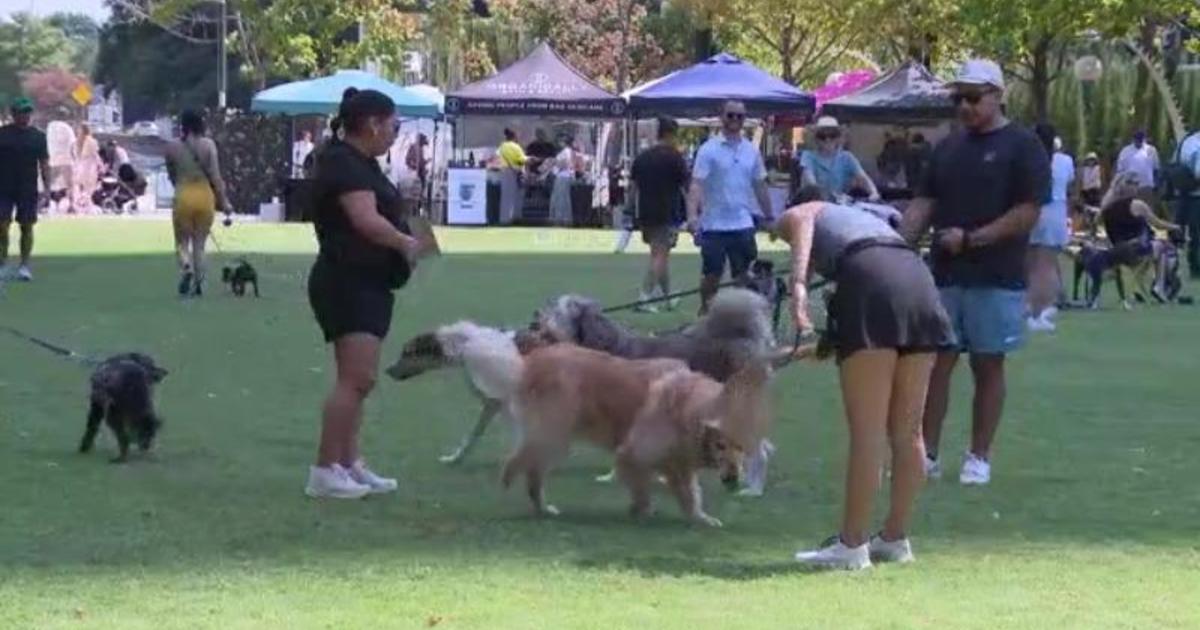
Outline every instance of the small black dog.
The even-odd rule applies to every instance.
[[[222,281],[230,285],[232,291],[235,296],[241,297],[245,295],[246,285],[253,285],[254,297],[259,297],[258,276],[254,267],[245,259],[241,259],[235,267],[224,267],[222,271]]]
[[[758,293],[764,297],[772,309],[772,324],[774,332],[778,333],[782,311],[782,307],[789,295],[788,282],[782,277],[776,276],[774,262],[767,259],[756,259],[752,263],[743,282],[743,286]]]
[[[90,453],[102,419],[106,421],[118,441],[119,455],[110,461],[120,463],[127,460],[131,432],[142,452],[148,451],[161,425],[153,404],[153,386],[161,381],[168,373],[148,356],[138,353],[124,353],[109,358],[98,364],[90,378],[91,387],[90,404],[86,428],[79,447],[81,453]]]

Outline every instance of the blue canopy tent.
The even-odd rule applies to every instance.
[[[383,79],[374,74],[358,70],[341,70],[330,76],[280,85],[257,93],[252,100],[251,110],[255,112],[294,115],[331,115],[335,113],[342,99],[343,92],[348,88],[353,87],[361,90],[370,89],[379,91],[389,96],[396,104],[398,114],[405,117],[432,118],[439,116],[441,107],[438,103],[426,96]]]
[[[814,112],[815,99],[809,94],[730,54],[722,53],[690,67],[675,72],[632,89],[625,93],[634,117],[644,118],[662,115],[691,118],[713,117],[722,103],[729,100],[739,100],[745,104],[750,116],[760,118],[773,115],[808,116]]]

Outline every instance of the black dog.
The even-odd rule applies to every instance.
[[[784,278],[776,275],[774,262],[768,259],[756,259],[751,265],[741,284],[746,288],[756,292],[765,298],[772,309],[772,330],[778,334],[783,305],[789,295],[788,283]]]
[[[222,282],[229,284],[234,295],[241,297],[245,295],[246,285],[248,284],[253,286],[254,296],[259,298],[258,276],[254,267],[247,260],[241,259],[235,267],[224,267],[222,271]]]
[[[153,404],[153,387],[169,373],[165,369],[158,367],[150,357],[139,353],[127,353],[113,356],[101,362],[91,375],[90,407],[85,431],[79,447],[81,453],[91,452],[101,421],[105,420],[118,441],[119,455],[111,460],[119,464],[127,460],[131,433],[142,452],[148,451],[161,425]]]

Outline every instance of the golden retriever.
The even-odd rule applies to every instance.
[[[461,344],[456,348],[476,388],[502,403],[518,428],[519,444],[503,468],[502,482],[507,488],[520,474],[525,476],[528,495],[536,515],[555,515],[558,510],[544,500],[544,487],[547,471],[565,457],[573,440],[582,439],[616,453],[619,476],[633,494],[632,514],[639,516],[649,513],[649,484],[656,474],[664,475],[689,519],[717,527],[721,523],[703,512],[697,475],[702,468],[719,468],[724,484],[735,486],[740,480],[744,454],[762,438],[770,418],[766,394],[770,371],[765,363],[753,363],[738,373],[724,386],[709,377],[690,371],[683,362],[673,359],[628,360],[570,344],[553,344],[522,356],[509,336],[469,323],[455,324]]]

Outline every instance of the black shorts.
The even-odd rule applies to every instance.
[[[700,247],[702,263],[702,275],[719,277],[723,275],[727,259],[728,261],[732,278],[738,278],[745,274],[757,256],[756,230],[752,228],[744,230],[724,231],[704,231],[700,233]]]
[[[319,259],[311,269],[308,282],[309,301],[326,343],[331,343],[344,336],[356,333],[366,333],[383,340],[389,331],[393,313],[394,297],[392,291],[382,284],[368,282]]]
[[[13,221],[15,213],[16,222],[21,225],[36,224],[38,217],[38,195],[0,193],[0,223],[9,223]]]
[[[936,351],[950,346],[954,340],[949,318],[943,306],[930,271],[914,251],[901,247],[876,245],[849,254],[838,263],[837,288],[829,304],[827,327],[839,359],[844,359],[860,349],[897,349],[901,354]]]

